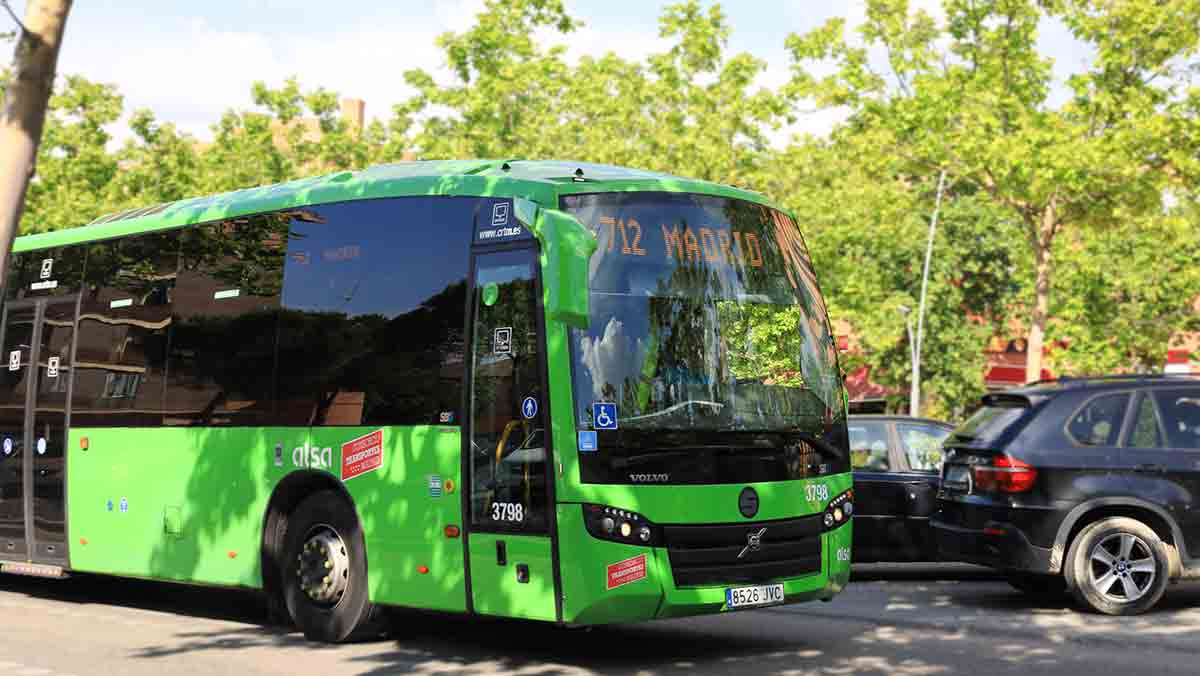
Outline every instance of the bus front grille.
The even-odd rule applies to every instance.
[[[767,582],[803,576],[819,572],[822,566],[822,513],[801,518],[740,524],[694,525],[670,525],[662,527],[676,587],[688,587]]]

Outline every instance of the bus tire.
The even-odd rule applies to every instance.
[[[376,632],[375,613],[368,596],[366,550],[360,525],[353,509],[341,495],[331,490],[322,490],[304,499],[288,517],[281,566],[284,600],[291,618],[309,640],[335,643],[366,638]]]

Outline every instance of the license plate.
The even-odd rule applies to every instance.
[[[784,602],[784,592],[782,584],[767,585],[732,588],[726,590],[727,608],[753,607],[780,604]]]
[[[970,479],[970,467],[961,465],[951,465],[947,467],[945,477],[943,481],[943,487],[948,490],[958,492],[969,493],[971,488]]]

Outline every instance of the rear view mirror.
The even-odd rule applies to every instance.
[[[534,203],[517,198],[514,210],[518,219],[531,229],[541,244],[541,261],[544,273],[543,278],[544,306],[547,318],[561,321],[575,328],[586,328],[589,320],[589,262],[598,245],[595,236],[577,219],[567,212],[551,209],[539,209]]]

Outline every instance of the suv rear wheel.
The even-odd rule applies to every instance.
[[[1068,556],[1066,575],[1068,584],[1077,600],[1095,611],[1111,615],[1132,615],[1144,612],[1154,606],[1164,593],[1169,580],[1168,556],[1165,546],[1155,532],[1142,522],[1126,517],[1115,517],[1102,520],[1088,526],[1079,533],[1072,544]]]

